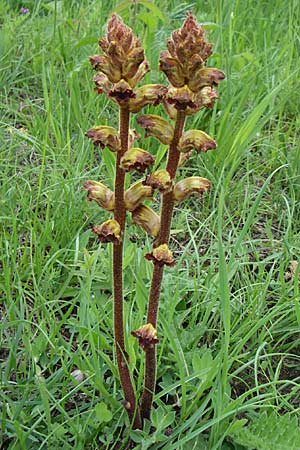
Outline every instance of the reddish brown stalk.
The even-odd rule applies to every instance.
[[[121,383],[125,396],[124,405],[127,411],[132,424],[133,428],[138,429],[142,427],[139,411],[137,407],[136,397],[129,371],[129,363],[125,347],[124,337],[123,304],[123,262],[123,240],[120,242],[114,242],[113,247],[113,274],[114,296],[114,328],[115,344],[118,367]],[[120,225],[123,238],[124,239],[126,210],[124,203],[124,189],[125,171],[119,167],[121,158],[128,148],[129,120],[129,108],[126,106],[120,106],[120,130],[121,150],[117,153],[115,177],[115,201],[114,218]]]
[[[144,389],[141,404],[141,414],[143,419],[149,419],[155,386],[156,380],[156,348],[154,347],[145,349],[145,368]],[[163,276],[163,272],[164,266],[154,265],[151,287],[149,296],[149,300],[147,322],[152,324],[156,329],[160,293]],[[178,143],[183,131],[185,119],[185,112],[178,109],[173,139],[170,145],[168,154],[167,169],[173,181],[175,178],[180,156],[178,149]],[[161,224],[160,233],[158,239],[158,245],[163,244],[168,244],[172,219],[174,204],[173,195],[172,191],[164,193],[162,201],[161,216]]]

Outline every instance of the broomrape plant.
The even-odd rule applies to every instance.
[[[192,194],[200,195],[211,187],[210,181],[197,175],[176,181],[177,169],[190,155],[193,150],[205,152],[216,147],[216,142],[202,130],[184,130],[185,118],[204,108],[211,108],[218,96],[216,88],[220,80],[224,79],[224,73],[218,69],[205,66],[212,51],[212,44],[206,41],[203,27],[197,23],[193,13],[188,13],[182,27],[172,33],[171,38],[167,40],[167,50],[160,52],[159,67],[167,78],[170,85],[152,84],[136,87],[150,69],[139,38],[133,35],[131,28],[124,24],[121,18],[114,14],[108,23],[106,36],[98,41],[103,54],[90,56],[90,61],[96,72],[94,79],[96,93],[107,95],[119,109],[119,129],[104,125],[95,126],[86,133],[95,146],[106,147],[116,154],[114,192],[99,181],[88,180],[83,184],[88,193],[88,199],[96,201],[100,207],[112,213],[112,218],[92,228],[101,243],[113,242],[114,341],[119,374],[124,394],[123,404],[134,429],[142,429],[144,418],[149,420],[156,380],[156,346],[159,342],[156,327],[164,266],[175,266],[173,254],[169,247],[169,239],[174,205]],[[154,265],[150,290],[146,323],[130,333],[137,338],[145,354],[144,388],[140,399],[137,398],[132,376],[129,369],[128,355],[125,347],[123,315],[123,247],[127,214],[131,214],[133,223],[143,228],[153,238],[153,250],[144,257]],[[124,185],[126,172],[136,171],[142,173],[149,171],[155,159],[153,155],[134,144],[139,135],[130,126],[130,116],[140,112],[145,105],[163,103],[168,118],[152,114],[140,114],[135,121],[146,131],[145,136],[155,137],[163,144],[168,145],[166,167],[148,174],[125,190]],[[143,202],[152,198],[155,190],[161,193],[160,216]]]

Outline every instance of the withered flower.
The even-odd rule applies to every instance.
[[[125,205],[126,209],[130,211],[134,211],[141,203],[144,200],[148,198],[152,198],[153,192],[153,191],[152,187],[143,185],[143,179],[142,181],[138,181],[132,185],[125,191],[124,198]]]
[[[156,105],[160,103],[168,91],[167,87],[159,84],[148,84],[150,85],[145,85],[135,90],[135,98],[129,100],[129,107],[130,111],[134,113],[138,112],[145,106],[149,104]]]
[[[146,130],[145,137],[151,136],[155,136],[161,143],[165,144],[169,144],[172,142],[174,131],[174,127],[165,119],[157,115],[145,114],[138,117],[137,120],[138,124]]]
[[[167,244],[162,244],[155,248],[154,248],[152,252],[150,253],[145,254],[145,258],[152,261],[155,265],[161,266],[165,265],[169,266],[173,266],[176,264],[173,258],[173,254],[169,249]]]
[[[132,213],[133,223],[142,227],[149,235],[153,237],[157,237],[160,229],[160,217],[149,207],[145,205],[139,205]]]
[[[179,142],[178,149],[181,152],[189,152],[193,149],[200,151],[206,152],[207,150],[216,148],[217,144],[209,135],[202,131],[198,130],[189,130],[184,132]]]
[[[142,326],[136,330],[134,330],[130,333],[135,337],[138,338],[139,344],[145,351],[148,348],[153,348],[154,344],[155,344],[159,343],[159,339],[157,337],[157,331],[150,322],[147,324]]]
[[[161,169],[154,172],[147,176],[144,182],[145,185],[150,186],[155,189],[157,189],[161,192],[169,192],[172,188],[172,180],[168,171],[164,169]]]
[[[121,242],[122,238],[121,228],[119,223],[114,219],[110,219],[100,224],[102,225],[94,225],[93,227],[93,231],[97,236],[98,240],[103,243],[114,242]]]
[[[100,146],[101,148],[108,147],[112,152],[116,152],[120,150],[121,146],[120,139],[118,131],[114,128],[109,126],[102,125],[92,128],[86,132],[86,136],[90,138],[95,146]]]
[[[128,150],[125,153],[122,157],[120,161],[120,167],[126,171],[136,170],[140,172],[144,172],[147,168],[153,164],[155,160],[155,156],[144,150],[136,147],[133,147]]]
[[[87,197],[89,201],[95,200],[101,207],[109,211],[114,211],[114,194],[108,187],[101,183],[93,180],[87,180],[82,186],[89,192]]]
[[[176,183],[174,187],[173,193],[173,197],[175,201],[181,201],[185,199],[194,193],[199,194],[199,195],[210,188],[211,184],[208,179],[196,176],[194,176],[182,180]]]

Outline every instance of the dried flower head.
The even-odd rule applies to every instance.
[[[167,244],[162,244],[155,248],[154,248],[152,252],[150,253],[145,254],[145,258],[152,261],[155,265],[162,266],[164,265],[173,266],[176,264],[173,258],[173,254],[169,249]]]
[[[157,337],[157,331],[150,322],[147,324],[142,326],[136,330],[134,330],[130,333],[135,337],[138,338],[139,344],[145,351],[148,348],[152,348],[155,344],[159,343],[159,339]]]
[[[108,187],[101,183],[93,180],[88,180],[82,185],[88,192],[87,197],[89,201],[95,200],[101,207],[109,211],[114,211],[114,194]]]
[[[103,243],[112,242],[121,242],[122,238],[121,228],[119,223],[114,219],[110,219],[100,224],[102,225],[94,225],[93,227],[93,231],[97,236],[99,241]]]

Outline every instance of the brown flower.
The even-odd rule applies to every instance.
[[[152,261],[155,265],[162,266],[164,265],[173,266],[176,264],[173,258],[173,254],[169,249],[167,244],[162,244],[155,248],[154,248],[152,252],[150,253],[145,254],[145,258]]]
[[[149,207],[145,205],[139,205],[132,213],[133,223],[142,227],[149,235],[153,237],[157,237],[160,229],[160,217]]]
[[[181,180],[175,184],[173,192],[173,197],[175,201],[181,201],[185,199],[194,193],[199,194],[199,195],[210,188],[211,184],[208,179],[196,176],[192,176],[194,177],[189,177],[185,179]]]
[[[99,241],[103,243],[114,242],[120,242],[122,239],[122,235],[120,225],[115,219],[110,219],[100,224],[102,225],[94,225],[93,227],[93,231],[97,236]]]
[[[149,166],[153,164],[155,160],[155,156],[144,150],[140,148],[134,147],[127,150],[120,160],[120,167],[126,171],[136,170],[140,172],[144,172]]]
[[[83,184],[84,188],[89,192],[87,197],[89,201],[95,200],[101,207],[109,211],[114,211],[114,194],[108,187],[101,183],[93,180],[88,180]]]
[[[174,127],[165,119],[157,115],[145,114],[138,117],[137,120],[138,124],[146,130],[145,137],[151,136],[155,136],[161,143],[165,144],[169,144],[172,142],[174,131]]]
[[[125,205],[126,209],[130,211],[134,211],[141,203],[144,200],[148,198],[152,198],[153,193],[153,189],[149,186],[145,186],[142,181],[138,181],[132,185],[125,191],[124,198]]]
[[[140,327],[136,330],[134,330],[130,333],[135,337],[138,338],[139,344],[145,351],[148,348],[153,348],[155,344],[159,343],[159,339],[157,337],[157,331],[150,322],[147,324]]]
[[[159,84],[148,84],[150,85],[145,85],[135,90],[135,98],[130,99],[129,105],[130,111],[134,113],[138,112],[145,106],[149,104],[157,105],[161,102],[167,92],[167,87]]]
[[[155,189],[157,189],[161,192],[169,192],[172,188],[172,180],[168,171],[164,169],[161,169],[154,172],[147,176],[144,182],[145,185],[150,186]]]
[[[207,150],[216,148],[217,144],[211,137],[204,132],[199,130],[189,130],[184,132],[181,137],[179,142],[178,149],[181,152],[189,152],[193,149],[196,149],[198,151],[202,151],[206,152]]]
[[[101,148],[108,147],[111,151],[115,152],[120,150],[121,146],[120,139],[118,131],[114,128],[109,126],[102,125],[92,128],[86,132],[86,136],[90,138],[95,146],[100,146]]]

